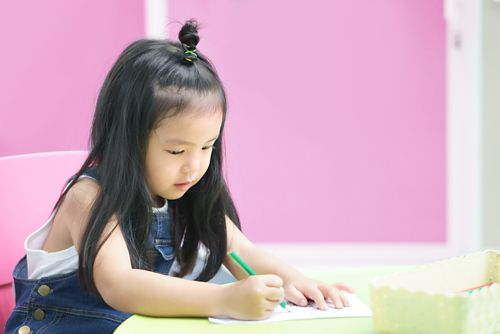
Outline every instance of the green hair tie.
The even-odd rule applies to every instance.
[[[198,56],[195,51],[197,50],[195,49],[193,50],[186,50],[185,49],[184,54],[189,55],[195,58],[193,59],[197,59],[198,57]],[[186,57],[185,60],[188,61],[192,62],[193,60],[192,58],[188,57]]]

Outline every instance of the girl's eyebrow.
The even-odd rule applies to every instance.
[[[168,139],[164,141],[163,140],[163,144],[168,144],[185,145],[191,145],[193,146],[197,144],[193,143],[179,139]],[[215,137],[211,139],[206,142],[207,143],[214,141],[218,139],[218,136]]]

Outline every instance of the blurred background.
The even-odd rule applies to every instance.
[[[241,216],[243,230],[250,239],[300,267],[420,263],[488,248],[500,248],[500,93],[500,0],[383,0],[354,2],[350,0],[274,1],[256,0],[51,0],[43,1],[1,1],[0,10],[0,156],[49,151],[87,149],[89,131],[97,95],[106,74],[123,49],[138,38],[176,38],[183,21],[194,17],[201,23],[199,49],[213,61],[228,92],[229,106],[226,135],[226,176]]]

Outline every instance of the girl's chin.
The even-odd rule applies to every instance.
[[[188,190],[180,190],[176,189],[178,190],[170,192],[167,194],[165,194],[164,198],[168,200],[175,200],[179,199],[184,196],[187,191]]]

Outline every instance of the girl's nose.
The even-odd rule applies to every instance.
[[[194,155],[187,160],[183,166],[182,171],[184,174],[188,174],[189,176],[193,176],[193,178],[200,168],[200,159]]]

